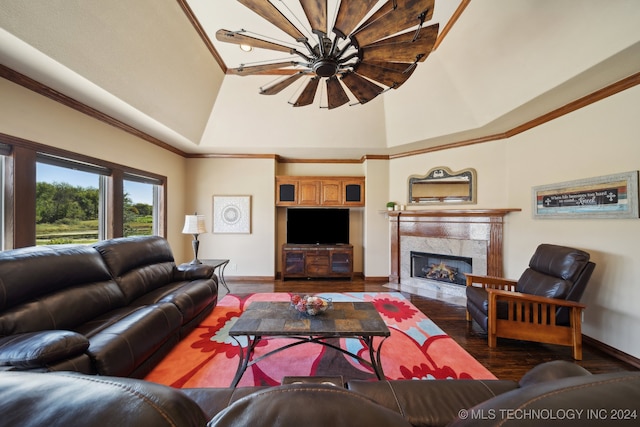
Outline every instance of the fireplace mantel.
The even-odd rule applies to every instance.
[[[400,242],[402,236],[413,236],[422,237],[485,241],[487,245],[487,274],[493,276],[503,276],[503,232],[504,216],[509,213],[521,211],[521,209],[510,209],[478,209],[462,210],[456,209],[392,211],[388,213],[391,225],[391,269],[389,280],[393,283],[400,283],[401,257]]]

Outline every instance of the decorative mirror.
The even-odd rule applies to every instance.
[[[448,167],[438,167],[432,169],[424,176],[416,176],[414,175],[409,178],[409,204],[446,204],[457,203],[476,204],[476,170],[471,168],[456,172],[452,172]]]

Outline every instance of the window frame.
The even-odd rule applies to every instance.
[[[100,234],[101,238],[109,239],[123,236],[123,209],[124,203],[123,182],[126,177],[137,176],[154,182],[157,186],[157,202],[154,194],[154,209],[158,209],[157,226],[154,221],[154,234],[165,238],[167,234],[167,177],[161,175],[92,157],[0,133],[0,144],[10,147],[10,154],[5,157],[4,178],[4,220],[3,224],[4,244],[3,249],[9,249],[35,245],[35,223],[36,163],[44,158],[50,161],[57,161],[76,166],[95,167],[94,171],[110,171],[109,175],[100,174],[105,184],[100,186],[106,194],[101,194],[103,200],[101,214],[101,227],[105,228]]]
[[[123,198],[124,196],[124,181],[136,182],[140,183],[153,185],[152,204],[152,214],[153,218],[152,231],[152,235],[158,235],[161,228],[159,225],[165,221],[161,221],[161,212],[160,205],[163,198],[163,185],[161,180],[147,176],[125,172],[123,178]]]

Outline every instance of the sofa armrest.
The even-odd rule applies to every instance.
[[[206,279],[215,278],[214,271],[215,269],[209,265],[205,264],[181,264],[183,265],[175,266],[173,272],[174,280],[178,281],[191,280]]]
[[[90,343],[86,337],[78,333],[64,330],[49,330],[15,335],[0,338],[0,366],[10,366],[23,369],[45,368],[48,364],[65,360],[83,353],[88,349]]]

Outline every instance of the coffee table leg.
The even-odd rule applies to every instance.
[[[374,346],[374,337],[369,336],[367,337],[361,337],[361,340],[363,340],[367,346],[369,350],[369,354],[372,367],[374,370],[378,380],[382,380],[386,379],[381,362],[381,349],[382,345],[386,339],[386,337],[382,338],[376,349]]]
[[[246,350],[243,347],[241,342],[234,336],[230,336],[238,343],[239,351],[239,362],[238,366],[237,371],[231,384],[231,388],[235,388],[239,382],[247,368],[256,345],[260,341],[261,337],[256,336],[252,340],[250,336],[246,336],[248,343]]]
[[[219,280],[222,285],[224,286],[228,293],[229,292],[230,292],[229,288],[226,282],[224,274],[225,270],[226,267],[229,262],[229,260],[227,260],[227,261],[218,267],[219,276]]]

